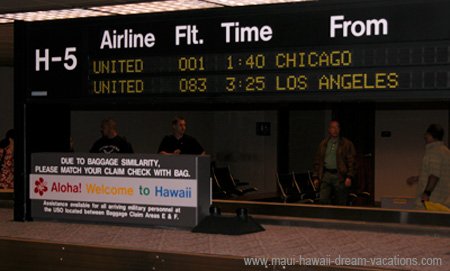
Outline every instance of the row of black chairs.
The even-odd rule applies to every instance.
[[[319,191],[317,190],[313,183],[309,170],[307,173],[296,173],[292,172],[288,173],[277,173],[277,183],[280,194],[281,200],[285,203],[291,203],[295,202],[304,203],[314,203],[314,201],[318,199],[318,195]]]
[[[318,203],[320,196],[320,190],[314,186],[313,180],[310,171],[304,173],[296,173],[294,172],[282,174],[278,173],[277,176],[277,184],[281,194],[281,198],[283,202],[288,203]],[[370,193],[365,191],[357,191],[357,188],[352,188],[348,196],[348,200],[347,205],[351,206],[354,205],[368,205],[371,199]]]
[[[218,167],[212,166],[211,168],[212,188],[213,198],[218,199],[223,199],[232,198],[245,195],[250,192],[258,191],[259,190],[255,187],[250,186],[248,182],[242,182],[239,180],[234,178],[230,170],[229,166],[223,167]]]
[[[308,171],[304,173],[297,173],[293,172],[287,173],[277,173],[276,179],[278,188],[280,201],[287,203],[319,203],[320,189],[315,187],[312,178],[311,172]],[[251,185],[247,182],[243,182],[235,178],[232,173],[229,166],[221,167],[216,167],[214,164],[211,168],[212,190],[214,200],[215,199],[224,199],[237,198],[251,192],[255,192],[259,190]],[[348,205],[366,205],[370,199],[370,193],[366,192],[360,192],[350,191],[349,196]]]

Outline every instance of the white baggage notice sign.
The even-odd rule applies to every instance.
[[[30,198],[32,202],[32,216],[36,218],[59,219],[85,221],[125,223],[148,225],[177,226],[194,227],[201,218],[207,214],[210,202],[209,157],[201,156],[122,155],[44,153],[32,154],[32,168],[30,176]]]

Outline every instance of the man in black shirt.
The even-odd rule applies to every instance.
[[[91,153],[133,153],[132,145],[128,143],[126,139],[118,135],[117,127],[117,123],[112,119],[104,119],[101,124],[101,131],[102,137],[95,142],[90,150]]]
[[[205,154],[205,151],[195,138],[185,134],[186,128],[186,120],[182,117],[176,117],[172,122],[173,134],[165,136],[162,141],[157,152],[161,154],[171,155],[188,154],[201,155]]]

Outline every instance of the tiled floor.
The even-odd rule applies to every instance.
[[[235,236],[213,235],[194,233],[184,230],[84,224],[53,222],[12,222],[12,209],[0,209],[0,237],[20,238],[71,244],[104,246],[111,247],[158,251],[210,254],[223,255],[264,257],[297,258],[301,255],[303,258],[328,257],[332,259],[337,257],[386,258],[442,258],[442,266],[396,266],[397,269],[410,270],[450,271],[450,238],[414,235],[346,230],[329,229],[306,227],[265,225],[266,231],[242,236]]]

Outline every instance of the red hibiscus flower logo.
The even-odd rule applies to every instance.
[[[44,180],[43,178],[39,178],[39,179],[35,181],[35,186],[34,191],[35,193],[40,195],[41,196],[46,192],[48,191],[47,184]]]

